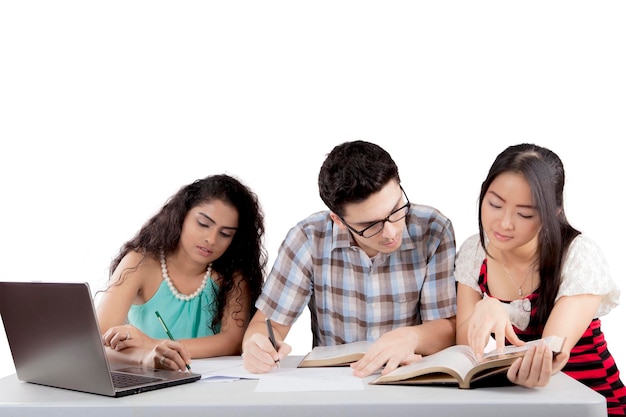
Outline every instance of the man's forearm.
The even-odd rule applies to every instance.
[[[456,326],[456,317],[445,319],[438,319],[423,323],[414,327],[417,337],[417,343],[415,350],[415,354],[427,355],[435,353],[445,348],[455,344]]]

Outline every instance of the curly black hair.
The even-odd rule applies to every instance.
[[[263,245],[263,237],[265,232],[264,217],[257,195],[238,180],[228,175],[222,174],[199,179],[183,187],[167,201],[160,211],[147,221],[135,236],[122,246],[118,254],[111,262],[109,272],[111,276],[126,254],[133,250],[143,254],[142,262],[149,256],[158,259],[162,250],[166,254],[173,252],[178,246],[184,219],[192,208],[213,200],[220,200],[233,206],[238,211],[239,217],[238,227],[233,239],[225,253],[212,263],[212,269],[222,277],[221,288],[218,297],[217,314],[210,326],[213,330],[222,320],[227,298],[233,293],[237,294],[236,299],[240,300],[243,290],[234,285],[234,276],[238,274],[246,281],[251,293],[250,318],[255,310],[254,303],[260,294],[263,281],[263,276],[267,261],[267,253]]]

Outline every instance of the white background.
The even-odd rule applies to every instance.
[[[399,164],[402,181],[410,200],[438,207],[454,222],[458,245],[477,230],[476,205],[480,184],[495,156],[508,145],[526,141],[550,147],[562,156],[566,167],[566,211],[573,224],[596,240],[604,249],[615,279],[624,291],[623,254],[625,230],[623,212],[624,157],[617,149],[625,140],[626,90],[626,6],[624,2],[536,1],[521,2],[283,1],[170,1],[0,1],[0,261],[0,280],[88,281],[97,290],[105,284],[109,263],[123,243],[182,185],[209,174],[230,173],[257,191],[266,214],[266,243],[271,262],[288,228],[312,212],[324,208],[317,192],[317,173],[326,153],[341,142],[357,139],[373,141],[387,149]],[[619,320],[625,318],[622,305],[603,320],[609,346],[623,372],[626,368],[626,343]],[[311,341],[307,312],[297,323],[288,338],[297,355],[308,352]],[[4,333],[0,332],[0,376],[15,372]]]

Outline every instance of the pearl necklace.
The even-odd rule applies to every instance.
[[[162,250],[160,256],[160,260],[162,275],[168,286],[173,295],[178,299],[182,301],[189,301],[197,297],[203,290],[206,286],[207,282],[211,275],[212,271],[211,264],[208,265],[206,273],[199,287],[193,293],[188,295],[182,294],[176,289],[170,278],[168,274],[164,252]]]

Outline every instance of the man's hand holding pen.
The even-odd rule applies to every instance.
[[[288,355],[292,350],[291,346],[286,343],[275,338],[273,328],[270,333],[271,325],[270,323],[267,328],[267,334],[257,333],[252,335],[249,340],[244,343],[242,356],[244,368],[248,371],[256,374],[267,373],[279,365],[280,360]]]

